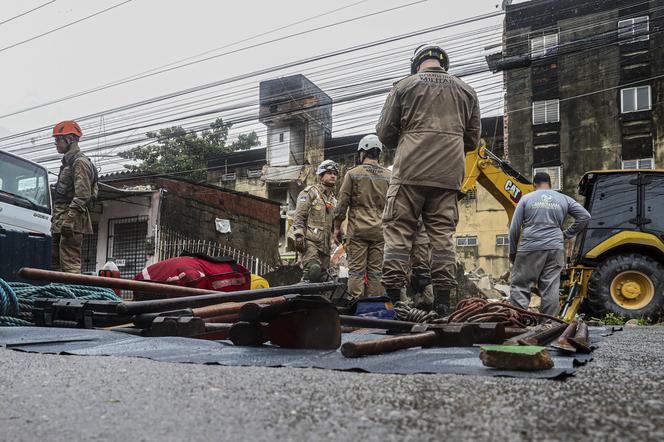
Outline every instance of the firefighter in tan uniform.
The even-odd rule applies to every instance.
[[[478,99],[474,90],[462,81],[448,73],[449,61],[445,50],[433,45],[423,45],[416,49],[411,62],[411,75],[395,84],[386,101],[376,128],[378,136],[386,147],[396,148],[395,161],[383,219],[385,240],[383,280],[388,296],[397,300],[404,282],[418,219],[421,215],[431,246],[431,272],[434,295],[434,309],[440,314],[448,313],[450,293],[456,288],[455,273],[456,260],[452,238],[458,221],[457,192],[463,180],[465,153],[478,145],[480,134],[480,116]]]
[[[302,254],[301,260],[303,268],[302,282],[320,282],[327,279],[327,271],[329,267],[332,232],[336,202],[333,192],[339,172],[338,164],[331,160],[325,160],[318,166],[317,171],[319,178],[319,183],[305,188],[298,196],[292,229],[290,235],[294,237],[296,250]]]
[[[58,153],[64,154],[57,181],[53,189],[53,201],[54,205],[51,230],[52,234],[52,266],[54,270],[72,273],[81,273],[81,251],[83,235],[93,233],[89,210],[97,195],[97,171],[89,159],[80,150],[78,142],[82,134],[80,126],[74,121],[63,121],[54,126],[53,135]]]
[[[348,287],[349,303],[365,295],[364,277],[366,272],[367,278],[366,296],[384,296],[384,289],[381,282],[384,240],[382,229],[382,216],[391,172],[377,164],[383,147],[376,135],[367,135],[360,140],[358,147],[359,165],[349,170],[345,176],[340,191],[336,210],[335,231],[335,239],[340,242],[343,235],[341,224],[348,214],[348,235],[347,248],[349,272]]]

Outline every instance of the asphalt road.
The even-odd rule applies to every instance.
[[[230,367],[163,363],[133,358],[64,356],[29,354],[0,349],[0,440],[28,441],[115,440],[121,441],[304,440],[395,440],[588,441],[596,440],[647,441],[664,440],[664,327],[634,327],[609,337],[595,354],[595,360],[564,381],[508,379],[450,375],[383,375],[304,369]]]

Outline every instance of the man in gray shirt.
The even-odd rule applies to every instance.
[[[590,220],[590,215],[585,208],[573,199],[561,193],[551,190],[551,181],[548,174],[539,171],[534,177],[535,191],[523,196],[515,211],[511,222],[509,236],[510,242],[509,246],[510,260],[513,264],[509,302],[526,310],[530,302],[530,293],[533,286],[538,288],[541,298],[540,312],[554,316],[559,312],[559,297],[560,275],[565,264],[564,241],[575,236],[584,229]],[[563,223],[569,213],[576,221],[567,229],[563,231]]]

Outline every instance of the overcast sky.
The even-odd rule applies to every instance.
[[[32,41],[10,47],[25,40],[118,4],[124,0],[58,0],[42,8],[0,25],[0,62],[3,80],[0,84],[0,115],[4,115],[99,86],[157,67],[207,51],[301,20],[358,2],[354,6],[211,53],[207,56],[410,3],[418,0],[345,0],[338,2],[306,0],[256,1],[191,0],[184,2],[150,0],[134,0],[104,13]],[[462,1],[430,0],[393,11],[239,52],[81,97],[0,119],[0,137],[54,124],[59,120],[75,118],[218,80],[372,41],[500,10],[501,0],[466,0]],[[440,39],[453,43],[455,35],[502,24],[502,15],[363,52],[370,58],[372,51],[383,51],[390,48],[407,47],[409,53],[418,43]],[[26,11],[44,4],[50,0],[3,0],[0,12],[0,23]],[[378,116],[384,95],[370,101],[375,109],[368,109],[361,122]],[[490,114],[500,113],[500,102],[496,106],[495,95],[487,97],[480,94],[485,108],[489,102]],[[456,61],[469,57],[461,46],[452,50],[452,72],[455,67],[454,52],[460,53]],[[339,117],[342,124],[334,132],[347,133],[357,129]],[[336,61],[332,59],[301,67],[303,72],[324,64]],[[380,65],[375,63],[366,76],[381,75]],[[501,42],[497,34],[486,34],[486,41]],[[408,74],[408,53],[404,53],[403,75]],[[323,67],[313,77],[324,82]],[[356,104],[345,114],[352,115],[359,111]],[[269,75],[243,82],[257,82]],[[101,116],[96,126],[106,124]],[[280,70],[271,77],[285,75]],[[472,56],[482,55],[477,49]]]

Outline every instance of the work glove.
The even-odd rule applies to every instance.
[[[300,253],[304,253],[305,251],[305,240],[303,236],[296,236],[295,239],[295,249]]]
[[[61,228],[61,235],[64,237],[72,237],[74,233],[73,229],[73,225],[70,223],[64,223]]]

